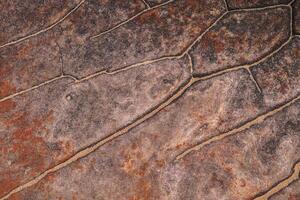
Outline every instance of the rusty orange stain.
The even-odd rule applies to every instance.
[[[14,101],[10,100],[5,100],[7,101],[0,102],[0,114],[2,114],[6,113],[10,111],[16,107],[16,103]]]
[[[0,84],[0,97],[4,97],[16,92],[16,87],[12,85],[9,81],[1,81]]]

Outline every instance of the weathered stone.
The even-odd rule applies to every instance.
[[[87,0],[79,9],[63,21],[59,26],[60,30],[62,31],[60,40],[62,40],[62,47],[65,47],[65,43],[69,43],[73,40],[79,44],[77,45],[82,45],[82,43],[90,37],[97,34],[107,30],[126,20],[145,9],[146,7],[141,0],[130,0],[126,1],[120,0],[109,1],[93,0]]]
[[[289,7],[282,7],[253,11],[236,11],[229,13],[223,18],[199,40],[190,52],[193,59],[195,71],[193,72],[197,75],[203,75],[240,65],[243,65],[254,62],[271,53],[288,39],[290,31],[290,26]]]
[[[110,32],[88,41],[79,47],[77,45],[73,48],[73,43],[69,44],[64,53],[65,63],[65,69],[66,73],[71,74],[77,77],[83,77],[98,71],[106,70],[110,71],[122,68],[129,65],[169,55],[175,55],[181,53],[186,48],[210,25],[225,11],[225,6],[223,0],[194,0],[188,1],[182,0],[178,0],[147,12],[141,15],[124,25]]]
[[[42,35],[37,36],[20,44],[5,47],[0,49],[0,99],[20,91],[42,83],[48,80],[58,76],[61,74],[62,63],[60,51],[59,47],[56,42],[57,32],[53,31],[50,31]]]
[[[0,11],[1,9],[0,18],[0,46],[6,43],[34,33],[46,28],[53,24],[64,16],[80,2],[79,0],[72,0],[64,1],[50,0],[46,1],[34,0],[2,0],[0,4]]]
[[[300,100],[298,102],[271,117],[267,118],[264,122],[258,125],[254,126],[231,137],[226,138],[222,141],[210,144],[196,152],[188,155],[177,163],[169,166],[163,175],[160,182],[165,186],[165,199],[172,199],[171,197],[176,197],[174,199],[202,199],[222,199],[226,200],[237,199],[243,200],[252,199],[258,194],[267,190],[279,181],[289,176],[295,163],[300,159],[300,136],[299,132],[300,122]]]
[[[248,81],[249,77],[242,71],[232,73],[211,80],[193,85],[186,93],[172,104],[164,109],[157,115],[110,143],[106,144],[95,152],[63,169],[56,173],[49,176],[36,185],[15,196],[20,198],[47,199],[64,198],[68,199],[72,197],[82,199],[90,198],[97,199],[101,198],[106,199],[200,199],[247,199],[265,190],[273,184],[288,175],[294,162],[300,158],[298,153],[300,144],[299,129],[300,102],[271,117],[261,124],[253,127],[243,132],[219,142],[213,143],[197,152],[190,154],[178,163],[174,163],[174,157],[193,143],[212,135],[211,130],[219,131],[242,124],[240,120],[251,117],[250,109],[255,103],[251,103],[251,98],[256,87]],[[238,95],[227,95],[229,87],[232,91],[239,91],[245,105],[242,115],[226,112],[226,104],[233,106],[230,100]],[[222,117],[223,112],[236,117],[226,121]],[[206,120],[219,125],[217,130],[210,124],[204,124]],[[220,91],[219,95],[213,96],[216,87]],[[237,86],[246,84],[248,88],[241,88]],[[222,102],[219,108],[212,107],[217,105]],[[202,103],[206,101],[206,107]],[[222,100],[228,98],[226,102]]]
[[[294,33],[299,34],[300,34],[300,2],[299,0],[295,0],[293,4],[292,3],[293,11],[293,29]]]
[[[147,2],[151,7],[154,6],[164,3],[170,0],[145,0],[145,2]]]
[[[299,179],[294,182],[291,183],[288,187],[277,193],[270,198],[270,200],[296,200],[300,199],[300,179]]]
[[[255,8],[275,5],[280,4],[287,4],[292,0],[226,0],[230,9],[247,8]]]
[[[4,29],[0,35],[0,199],[18,199],[22,200],[57,199],[179,200],[184,199],[223,200],[244,200],[253,199],[266,192],[283,180],[288,180],[300,158],[300,36],[291,36],[291,6],[277,4],[288,4],[290,0],[245,1],[229,0],[135,0],[123,1],[94,0],[61,2],[28,0],[11,2],[4,0],[0,7],[4,11],[0,15],[0,28]],[[296,199],[299,192],[299,179],[274,195],[270,199]],[[293,34],[297,34],[298,0],[293,3]],[[7,43],[31,34],[33,36],[15,43]],[[147,4],[158,7],[147,10]],[[200,78],[191,77],[192,72]],[[226,1],[230,11],[226,12]]]
[[[171,95],[184,83],[188,80],[190,71],[185,57],[184,60],[168,60],[154,63],[114,74],[104,74],[84,82],[75,83],[65,78],[49,84],[25,94],[0,103],[0,196],[6,193],[11,189],[64,160],[81,149],[115,132],[151,110]]]
[[[110,1],[87,0],[74,12],[70,15],[62,22],[46,32],[33,37],[19,44],[0,48],[0,98],[4,97],[39,84],[60,75],[62,71],[62,65],[68,62],[64,56],[65,52],[70,52],[69,48],[74,49],[83,44],[90,36],[108,29],[125,20],[144,9],[145,5],[139,0],[131,0],[126,2],[122,0]],[[31,21],[21,24],[21,14],[12,15],[16,21],[16,26],[17,30],[13,29],[5,29],[6,32],[0,33],[8,36],[17,35],[18,29],[23,29],[24,34],[20,33],[19,36],[23,36],[41,29],[50,24],[45,20],[48,20],[48,15],[56,13],[56,9],[52,9],[51,12],[41,13],[47,16],[39,15],[35,21]],[[24,13],[29,11],[33,16],[27,14],[25,16],[32,17],[45,10],[55,7],[59,8],[63,6],[54,1],[46,5],[46,3],[40,5],[34,2],[29,3],[29,0],[15,5],[12,1],[8,4],[13,4],[9,8],[15,10],[10,12]],[[2,17],[8,21],[4,7],[9,3],[0,4],[5,11]],[[1,23],[0,26],[11,26],[10,23]],[[62,13],[58,13],[55,19],[61,17]],[[68,8],[64,2],[64,10]],[[8,40],[4,35],[2,40]],[[31,31],[24,32],[31,27]],[[50,15],[49,20],[54,20]],[[77,45],[70,46],[75,43]],[[25,17],[24,20],[28,19]]]
[[[270,58],[260,64],[254,66],[251,70],[255,78],[262,89],[262,91],[265,101],[272,104],[274,100],[278,101],[279,99],[281,103],[283,103],[296,96],[300,91],[300,37],[295,37],[277,53],[276,53]]]

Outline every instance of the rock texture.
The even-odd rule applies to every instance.
[[[233,200],[266,200],[299,200],[300,140],[300,41],[298,34],[298,1],[279,0],[269,1],[201,0],[137,0],[123,1],[119,0],[47,1],[0,1],[0,26],[3,30],[0,34],[0,199],[23,200],[89,199],[118,200]]]
[[[257,8],[266,6],[270,6],[280,4],[287,4],[291,2],[291,0],[227,0],[228,6],[231,9],[248,8]]]
[[[297,1],[294,1],[292,5],[293,7],[293,30],[296,34],[300,34],[300,2],[299,0],[295,0]]]
[[[286,188],[278,193],[271,197],[271,200],[295,200],[300,199],[300,180],[298,180],[294,182]]]

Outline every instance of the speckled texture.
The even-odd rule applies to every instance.
[[[293,9],[293,30],[296,34],[300,34],[300,2],[299,0],[295,0],[292,5]]]
[[[208,32],[203,37],[193,48],[190,53],[193,59],[195,71],[194,71],[196,75],[204,75],[219,71],[228,68],[240,65],[250,64],[262,58],[279,47],[284,42],[288,39],[290,31],[290,23],[289,16],[290,10],[287,6],[256,11],[237,11],[229,13],[221,20]]]
[[[152,109],[173,93],[179,87],[189,79],[189,67],[182,61],[172,61],[163,61],[149,65],[142,66],[138,69],[133,69],[112,75],[103,75],[78,84],[70,83],[70,79],[66,78],[51,83],[46,86],[23,95],[0,103],[1,134],[0,141],[1,146],[0,171],[1,176],[0,195],[10,189],[36,175],[67,158],[75,152],[105,137],[121,128]]]
[[[291,2],[293,0],[226,0],[230,9],[247,8],[251,8],[269,6],[280,4],[287,4]]]
[[[12,1],[8,0],[2,0],[0,6],[1,13],[0,14],[0,31],[0,46],[6,43],[34,33],[39,31],[53,24],[65,15],[72,9],[81,1],[77,0],[61,0],[63,1],[51,0],[46,1],[40,0],[16,0]]]
[[[270,200],[296,200],[300,199],[300,180],[295,180],[297,181],[292,182],[289,186],[284,189],[271,197]]]
[[[3,30],[0,34],[0,200],[87,200],[268,200],[299,200],[299,177],[295,172],[300,170],[300,38],[297,34],[299,1],[277,0],[272,1],[198,0],[176,0],[172,1],[152,0],[133,0],[39,1],[0,1],[0,26]]]
[[[179,54],[193,42],[201,32],[202,32],[226,10],[222,0],[192,0],[188,1],[184,0],[178,0],[166,5],[144,13],[131,21],[120,27],[96,38],[92,39],[83,45],[77,48],[68,48],[64,57],[66,58],[65,67],[65,72],[80,78],[98,71],[106,70],[111,71],[125,67],[134,64],[148,60],[155,59],[165,56],[175,55]]]

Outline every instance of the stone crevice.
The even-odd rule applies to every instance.
[[[60,19],[58,20],[54,23],[46,28],[29,35],[26,36],[16,40],[11,41],[0,46],[0,49],[4,47],[12,45],[17,44],[24,41],[41,34],[53,28],[62,22],[78,9],[86,0],[82,0],[82,1],[67,13]]]
[[[300,172],[300,161],[297,161],[294,165],[293,169],[291,171],[291,175],[289,175],[286,179],[282,180],[275,184],[270,189],[266,191],[261,194],[257,194],[255,198],[252,200],[268,200],[268,199],[282,190],[287,187],[292,183],[297,180],[299,180]]]
[[[219,141],[230,136],[237,134],[242,131],[246,130],[253,126],[261,123],[265,121],[268,117],[272,116],[300,100],[300,95],[298,95],[298,96],[278,107],[254,118],[254,119],[247,122],[240,126],[229,131],[213,137],[201,143],[186,149],[186,150],[176,156],[175,161],[179,160],[183,158],[187,155],[195,151],[199,150],[205,146],[217,141]]]

